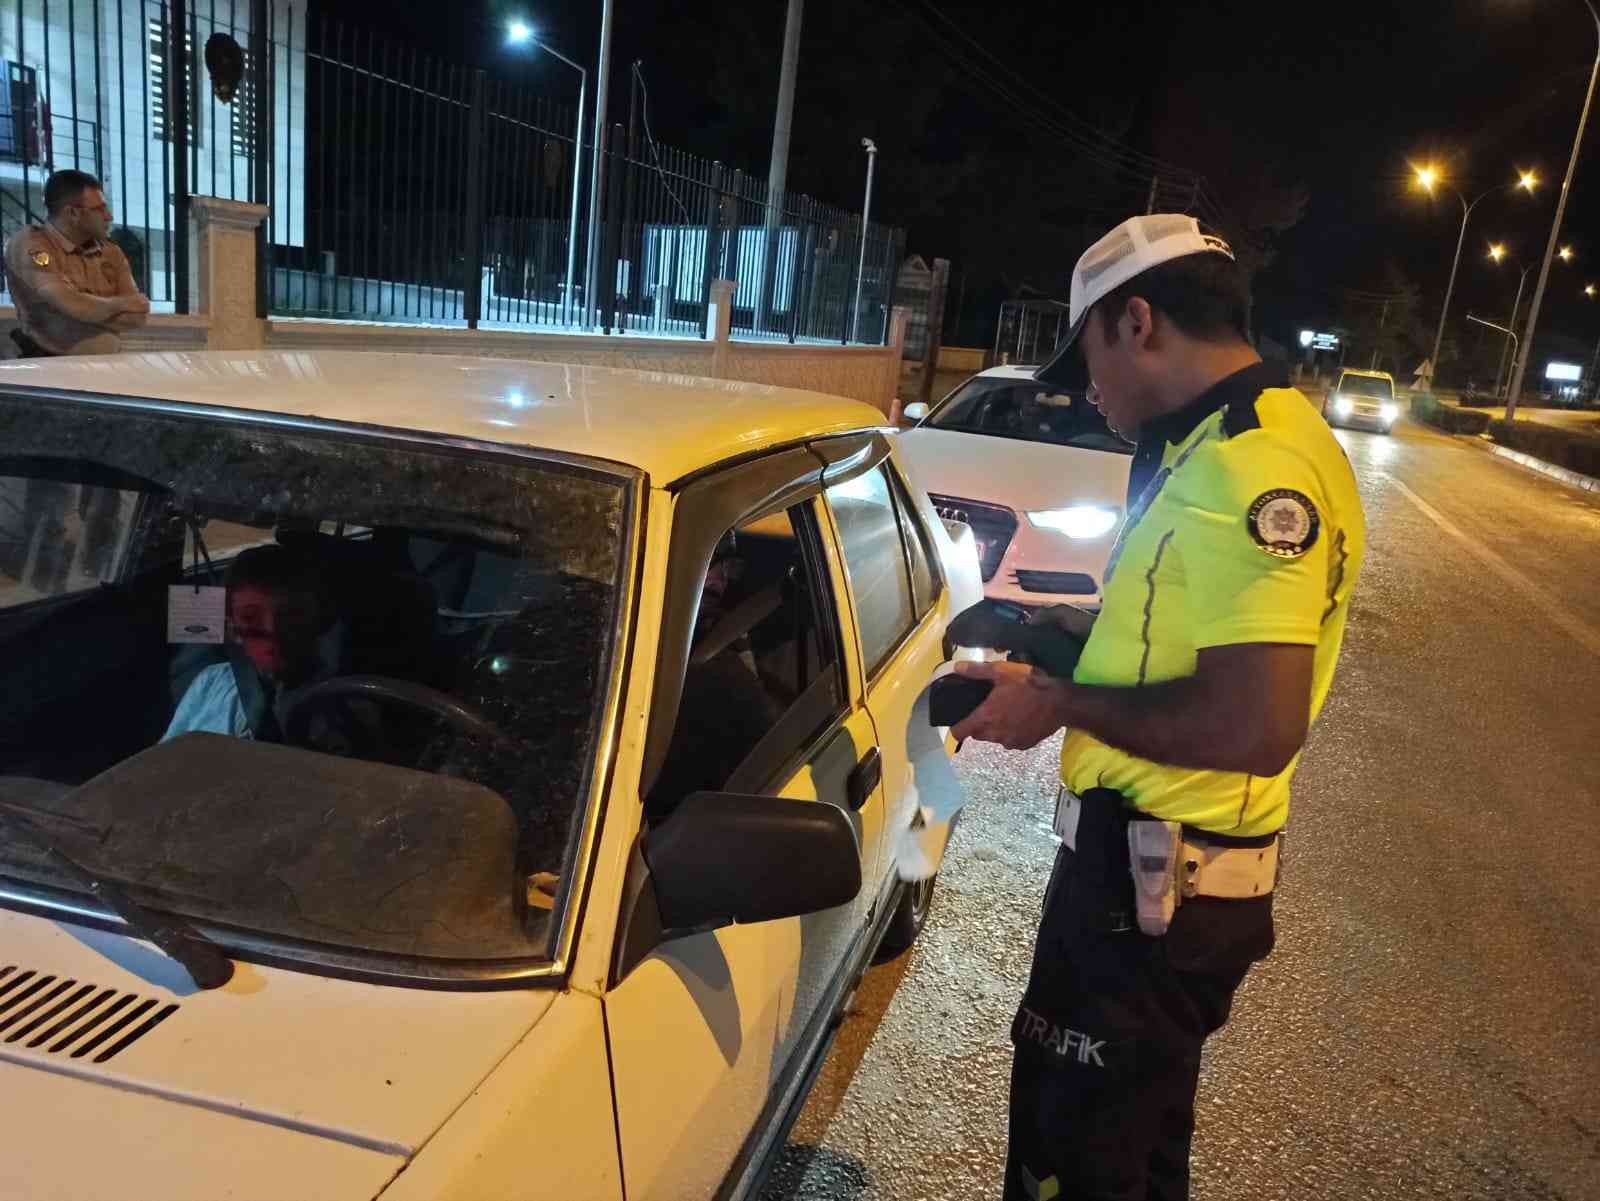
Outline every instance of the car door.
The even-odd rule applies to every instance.
[[[864,950],[872,889],[864,887],[855,902],[803,917],[726,927],[662,943],[613,984],[605,1001],[624,1175],[629,1199],[709,1198],[728,1188],[731,1196],[760,1151],[761,1138],[793,1095]],[[858,834],[864,880],[875,879],[883,832],[883,794],[876,767],[877,744],[872,721],[860,699],[860,666],[846,650],[856,644],[848,605],[839,603],[845,581],[821,499],[814,496],[734,530],[741,573],[730,573],[716,551],[701,583],[703,603],[713,574],[742,574],[739,594],[718,598],[722,616],[698,626],[684,679],[684,699],[659,779],[646,798],[647,820],[669,820],[673,793],[662,794],[660,779],[678,790],[708,787],[833,804],[849,813]],[[740,725],[757,700],[733,674],[741,661],[788,703],[755,748],[718,784],[672,762],[682,752],[707,765],[718,756],[696,736],[692,707],[721,695],[723,716]],[[759,619],[744,638],[720,647],[730,615],[763,613],[769,568],[756,568],[788,531],[793,538],[796,569],[777,608]],[[703,689],[688,679],[706,648],[725,672]],[[799,632],[790,645],[771,642],[786,624]],[[790,605],[797,596],[811,605],[810,616]]]
[[[891,860],[894,839],[911,821],[913,806],[912,751],[917,744],[928,748],[935,740],[916,701],[944,659],[943,626],[936,604],[944,585],[935,562],[931,536],[906,484],[890,459],[870,471],[826,490],[826,498],[846,568],[865,681],[864,700],[877,732],[887,810],[879,859],[877,904],[886,904],[897,881]]]

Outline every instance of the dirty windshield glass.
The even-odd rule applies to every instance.
[[[210,418],[10,398],[0,408],[0,856],[0,876],[36,890],[80,890],[42,847],[50,842],[90,870],[121,881],[140,902],[286,944],[435,960],[545,957],[550,949],[591,775],[614,639],[629,492],[621,476],[530,458],[500,458]]]
[[[978,377],[968,381],[942,403],[929,419],[931,427],[1082,448],[1132,454],[1133,446],[1112,433],[1101,414],[1080,393],[1058,392],[1049,386],[1029,380],[1010,380]]]

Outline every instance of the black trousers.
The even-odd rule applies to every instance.
[[[1272,896],[1242,900],[1194,898],[1181,904],[1165,936],[1147,937],[1136,926],[1120,798],[1084,804],[1075,851],[1061,847],[1049,885],[1027,990],[1011,1030],[1015,1050],[1011,1085],[1009,1148],[1003,1194],[1005,1201],[1177,1201],[1188,1197],[1190,1146],[1202,1045],[1228,1018],[1234,992],[1253,963],[1269,954],[1273,943]]]

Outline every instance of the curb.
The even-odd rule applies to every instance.
[[[1551,464],[1522,452],[1485,440],[1485,446],[1492,454],[1516,463],[1526,468],[1573,487],[1586,491],[1600,493],[1600,479]]]

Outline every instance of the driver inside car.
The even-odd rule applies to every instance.
[[[203,668],[186,688],[162,742],[193,731],[282,742],[282,722],[297,695],[310,685],[336,674],[336,661],[324,644],[335,618],[314,563],[278,545],[245,549],[230,562],[225,578],[227,614],[226,661]]]

